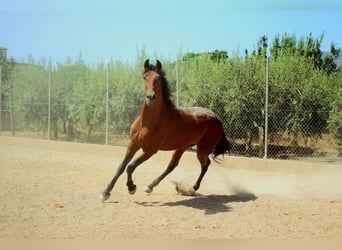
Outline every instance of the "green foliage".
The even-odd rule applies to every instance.
[[[323,53],[321,50],[321,46],[324,36],[324,32],[318,38],[314,39],[311,33],[306,38],[302,37],[298,40],[295,35],[290,35],[286,33],[280,39],[278,34],[274,39],[273,44],[270,50],[272,58],[276,60],[279,54],[300,57],[304,57],[309,60],[312,65],[317,69],[322,70],[328,74],[336,73],[337,69],[336,59],[338,58],[340,50],[332,41],[330,49],[330,54],[328,54],[323,57]],[[266,42],[262,43],[263,44],[263,48],[267,48],[267,37],[266,39],[264,35],[261,40]],[[258,50],[260,50],[260,45],[258,45]]]
[[[0,80],[1,81],[0,88],[0,113],[1,121],[0,119],[1,126],[0,126],[2,130],[4,129],[6,130],[10,128],[12,128],[12,134],[14,134],[14,127],[10,124],[14,124],[11,121],[13,117],[13,111],[14,107],[13,98],[13,86],[11,80],[13,74],[13,70],[15,66],[15,62],[12,58],[8,60],[4,58],[0,60],[1,79]]]
[[[328,128],[333,132],[335,136],[337,149],[340,157],[341,155],[342,157],[342,83],[341,85],[342,81],[341,82],[342,76],[342,72],[339,72],[338,75],[336,84],[334,87],[330,87],[334,90],[335,95],[332,98],[331,108],[329,113],[328,124]]]
[[[48,105],[47,107],[48,99],[48,70],[42,66],[31,64],[17,64],[13,71],[12,78],[11,80],[13,85],[13,97],[15,105],[15,112],[17,128],[20,129],[43,130],[47,130]]]
[[[203,59],[209,59],[212,61],[217,63],[225,61],[228,57],[228,55],[227,51],[222,51],[224,50],[218,51],[220,50],[216,50],[212,52],[202,53],[193,53],[189,52],[182,56],[182,61],[186,61],[194,59],[200,60]]]
[[[52,91],[53,95],[52,107],[53,106],[52,113],[56,115],[56,119],[68,119],[72,124],[77,125],[87,130],[87,140],[89,137],[91,132],[97,129],[104,120],[105,114],[105,101],[104,97],[105,89],[105,71],[101,74],[99,73],[103,70],[94,71],[83,64],[75,64],[73,65],[61,66],[56,69],[54,82],[61,84],[53,84],[54,87]]]
[[[269,95],[270,97],[270,131],[275,133],[285,131],[291,134],[296,138],[301,135],[312,137],[319,136],[325,131],[329,105],[327,102],[329,98],[329,94],[326,87],[326,75],[319,71],[315,70],[313,65],[304,57],[287,56],[279,55],[276,61],[272,61],[270,71],[278,74],[271,74],[270,81],[271,90]]]

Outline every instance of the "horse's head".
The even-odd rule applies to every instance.
[[[155,102],[158,97],[163,95],[162,94],[162,77],[160,73],[158,72],[161,72],[162,66],[161,62],[158,59],[155,66],[149,64],[149,60],[146,60],[144,64],[144,72],[143,76],[145,83],[145,99],[146,103],[148,106],[152,106]]]

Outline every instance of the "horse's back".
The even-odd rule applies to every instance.
[[[208,119],[217,119],[217,118],[214,112],[211,110],[207,108],[201,107],[189,107],[187,108],[179,108],[177,109],[181,112],[187,113],[189,115],[193,116],[194,118],[198,118],[202,117]]]
[[[184,108],[183,110],[189,114],[190,115],[191,115],[195,123],[195,127],[201,129],[201,135],[200,139],[195,143],[197,144],[202,144],[207,146],[210,148],[216,145],[221,138],[224,133],[223,127],[221,122],[214,112],[211,110],[206,108],[200,107],[192,107],[190,108]]]
[[[206,108],[200,107],[191,107],[189,108],[178,108],[178,114],[180,119],[185,122],[198,127],[205,126],[214,126],[215,124],[219,126],[222,126],[220,121],[212,110]]]

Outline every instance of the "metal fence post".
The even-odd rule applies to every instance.
[[[2,128],[2,69],[0,64],[0,134],[1,136]]]
[[[13,91],[13,82],[10,82],[9,86],[10,88],[10,125],[12,136],[15,136],[15,132],[14,115],[14,108]]]
[[[48,76],[48,140],[50,140],[50,134],[51,122],[50,124],[51,116],[51,62],[49,63]]]
[[[264,136],[265,140],[264,145],[264,158],[267,159],[268,149],[268,103],[269,85],[269,57],[266,57],[266,77],[265,101],[265,123]]]
[[[177,56],[176,63],[176,106],[179,107],[179,63],[178,58]]]
[[[105,139],[105,145],[108,145],[108,131],[109,115],[109,63],[107,63],[106,81],[106,118]]]

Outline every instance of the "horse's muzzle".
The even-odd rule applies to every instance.
[[[146,101],[146,104],[150,106],[154,104],[156,99],[156,97],[155,92],[151,92],[147,93],[145,97]]]

